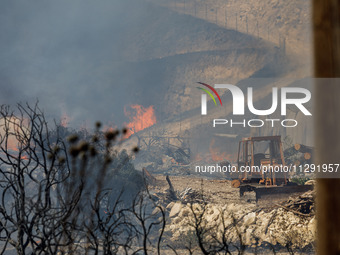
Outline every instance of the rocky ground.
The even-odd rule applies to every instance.
[[[165,230],[165,240],[180,250],[189,241],[193,238],[197,224],[196,218],[202,219],[199,227],[207,230],[204,235],[205,241],[222,240],[224,235],[229,243],[238,246],[242,243],[247,246],[248,253],[256,247],[263,250],[264,254],[271,253],[273,249],[280,252],[286,251],[291,253],[300,252],[313,255],[314,246],[316,221],[315,222],[313,192],[308,192],[302,195],[289,197],[280,202],[276,201],[263,205],[255,202],[254,195],[250,193],[243,197],[239,197],[238,189],[232,188],[229,180],[216,180],[202,179],[198,176],[171,176],[171,182],[178,198],[169,200],[169,196],[163,195],[168,193],[169,186],[163,175],[155,175],[155,184],[149,188],[151,193],[159,198],[160,203],[166,207],[167,217],[167,226]]]

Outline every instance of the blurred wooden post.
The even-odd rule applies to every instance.
[[[216,8],[215,17],[216,21],[215,22],[218,26],[218,8]]]
[[[340,77],[340,2],[337,0],[313,0],[313,19],[314,41],[314,69],[315,77],[324,78],[331,78]],[[315,119],[315,139],[317,151],[317,164],[330,163],[340,163],[340,98],[340,84],[332,83],[325,86],[317,83],[314,93],[316,110],[314,115]],[[327,255],[340,254],[340,179],[317,179],[317,250],[319,255]]]
[[[235,30],[238,31],[237,17],[237,12],[235,15]]]
[[[194,2],[194,15],[196,18],[197,14],[197,5],[196,0]]]
[[[228,26],[227,21],[227,8],[226,6],[225,13],[225,26],[227,27]]]
[[[269,42],[269,26],[268,24],[267,33],[267,39]]]

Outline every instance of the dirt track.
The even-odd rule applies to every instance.
[[[239,194],[239,190],[231,187],[229,180],[217,180],[205,179],[201,177],[197,176],[189,175],[191,176],[171,176],[170,179],[173,185],[175,190],[180,192],[189,187],[194,190],[199,191],[203,190],[203,194],[207,197],[209,203],[223,205],[227,203],[242,203],[246,202],[255,203],[255,194],[247,194],[244,198],[240,199]],[[152,190],[156,192],[163,192],[169,188],[164,175],[154,175],[157,180],[157,185],[153,186]]]

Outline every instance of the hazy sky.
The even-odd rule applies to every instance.
[[[140,19],[147,14],[142,3],[130,0],[68,0],[48,1],[36,0],[32,1],[4,0],[0,2],[0,80],[1,92],[0,96],[1,104],[15,104],[19,102],[34,102],[37,98],[47,115],[57,118],[66,112],[73,120],[74,124],[79,124],[83,121],[93,122],[97,120],[108,121],[123,121],[123,107],[134,102],[134,90],[128,85],[136,83],[121,52],[126,49],[124,40],[126,32]]]

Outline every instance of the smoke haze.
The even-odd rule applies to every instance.
[[[124,121],[123,108],[136,100],[136,95],[133,88],[138,82],[134,77],[130,62],[126,62],[122,53],[127,51],[124,40],[127,31],[140,19],[147,13],[144,5],[135,1],[114,1],[110,0],[96,1],[77,0],[71,1],[9,1],[1,1],[0,8],[0,49],[1,59],[0,68],[1,104],[15,104],[19,102],[34,102],[38,99],[41,106],[49,116],[58,119],[66,113],[75,124],[80,124],[84,121],[108,120],[113,121]]]

